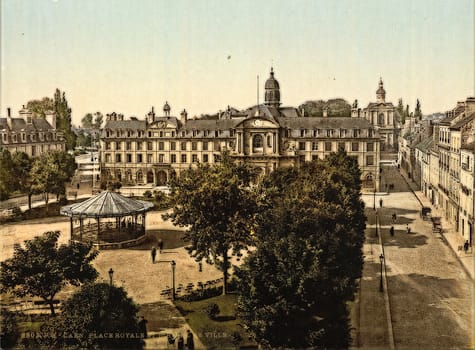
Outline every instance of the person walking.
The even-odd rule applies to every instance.
[[[389,231],[391,236],[393,237],[394,235],[394,226],[391,226],[390,230]]]
[[[382,198],[380,198],[379,202],[381,209],[383,206],[383,202]]]
[[[411,232],[411,230],[409,226],[408,225],[407,223],[406,226],[406,230],[407,234],[410,234]]]
[[[184,339],[180,332],[176,338],[177,340],[177,349],[180,350],[184,350]]]
[[[187,338],[186,345],[188,350],[194,350],[194,343],[193,334],[188,328],[187,333]]]
[[[163,246],[163,242],[161,238],[160,240],[159,238],[158,243],[159,252],[162,253]]]
[[[142,333],[144,338],[146,338],[148,337],[147,332],[147,325],[145,325],[149,322],[143,317],[145,316],[142,316],[140,321],[138,323],[139,329],[141,333]]]
[[[467,239],[464,244],[464,252],[467,253],[469,248],[469,242]]]
[[[392,219],[393,223],[396,223],[396,218],[397,220],[396,213],[393,213],[392,215]]]
[[[155,247],[152,247],[151,254],[153,264],[154,262],[155,264],[155,262],[157,251]]]

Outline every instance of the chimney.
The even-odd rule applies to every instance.
[[[185,108],[181,113],[180,115],[181,117],[181,119],[180,119],[183,124],[185,124],[187,121],[187,112]]]
[[[326,118],[328,117],[328,107],[326,106],[324,107],[323,108],[323,117]]]
[[[7,124],[10,129],[12,129],[12,123],[11,112],[11,108],[7,108]]]
[[[53,129],[56,129],[56,116],[54,112],[52,111],[46,111],[45,114],[46,121],[50,124]]]
[[[474,112],[475,112],[475,97],[468,97],[466,100],[465,104],[465,108],[466,114],[467,116]]]
[[[11,118],[11,109],[9,106],[7,109],[7,117],[10,118]]]

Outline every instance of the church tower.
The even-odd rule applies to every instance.
[[[278,82],[274,77],[274,72],[272,67],[271,66],[270,76],[268,80],[266,81],[265,86],[265,104],[266,106],[270,106],[278,108],[280,105],[280,87]]]
[[[376,93],[377,101],[377,103],[385,103],[385,98],[386,92],[383,87],[383,83],[382,78],[380,78],[379,87]]]

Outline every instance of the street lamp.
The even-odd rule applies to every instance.
[[[172,300],[175,300],[175,271],[176,263],[173,259],[170,264],[171,264],[172,274]]]
[[[380,292],[383,292],[383,267],[384,255],[381,253],[379,257],[380,261],[381,270],[380,277],[380,289],[379,287]]]
[[[373,208],[376,212],[376,187],[374,187],[373,198]]]
[[[110,270],[108,272],[110,279],[110,287],[112,287],[113,280],[113,276],[114,272],[112,268],[110,268]]]

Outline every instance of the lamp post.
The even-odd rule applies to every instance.
[[[376,187],[374,187],[373,198],[373,208],[376,212]]]
[[[380,261],[381,270],[380,277],[380,284],[379,291],[382,292],[383,292],[383,267],[384,255],[381,253],[379,257]]]
[[[172,276],[172,300],[175,300],[175,271],[176,263],[173,259],[170,264],[171,264]]]
[[[112,268],[110,268],[110,270],[108,272],[110,279],[110,287],[112,287],[113,281],[113,276],[114,272]]]

